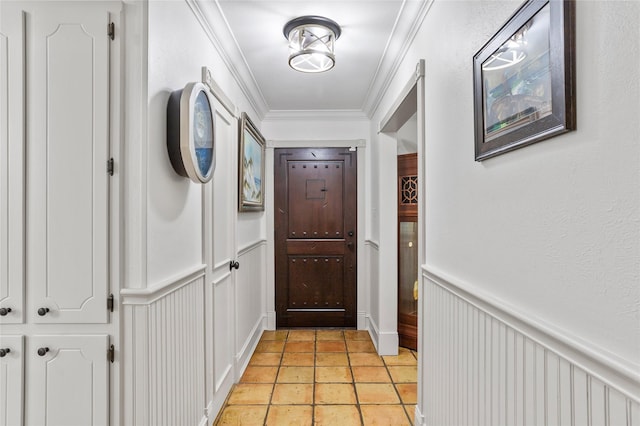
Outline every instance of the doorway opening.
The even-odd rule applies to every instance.
[[[397,236],[396,240],[397,254],[397,324],[398,340],[401,346],[420,351],[419,344],[419,276],[420,265],[424,262],[424,189],[422,185],[424,174],[424,62],[422,59],[417,65],[415,73],[380,124],[380,131],[393,139],[396,145],[397,163]]]

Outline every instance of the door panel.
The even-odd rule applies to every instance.
[[[29,408],[26,412],[26,424],[78,426],[89,425],[106,425],[108,418],[108,405],[109,387],[108,374],[109,370],[107,357],[108,335],[79,336],[59,335],[41,335],[30,338],[27,347],[27,357],[30,369],[28,376],[27,398],[29,402]],[[49,349],[40,356],[38,349]]]
[[[106,169],[109,152],[109,38],[106,32],[110,14],[104,9],[78,5],[71,9],[42,4],[27,22],[27,83],[28,103],[27,116],[30,132],[27,143],[28,197],[27,225],[29,288],[33,289],[29,314],[35,323],[104,323],[108,320],[105,305],[108,287],[108,213],[109,176]],[[42,317],[35,313],[40,308],[47,308],[51,311]]]
[[[0,349],[5,350],[9,349],[10,351],[0,358],[0,426],[22,425],[23,405],[24,349],[24,336],[6,336],[0,336]]]
[[[329,148],[325,149],[276,149],[275,154],[276,270],[277,327],[352,327],[356,325],[356,208],[356,153],[347,149]]]
[[[24,19],[18,4],[14,3],[0,2],[0,188],[0,308],[6,308],[5,315],[0,315],[0,324],[23,322],[24,272],[24,135],[25,128],[24,115]]]

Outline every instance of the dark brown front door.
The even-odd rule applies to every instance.
[[[356,152],[345,148],[276,149],[274,157],[275,189],[275,233],[276,319],[277,327],[356,327],[356,290],[357,194],[356,190],[357,176]]]
[[[416,350],[417,346],[417,296],[418,274],[418,222],[418,201],[417,154],[398,155],[398,330],[400,346]]]

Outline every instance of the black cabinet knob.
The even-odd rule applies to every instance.
[[[230,269],[239,269],[239,265],[240,266],[238,261],[234,261],[232,260],[229,265]]]
[[[45,356],[47,352],[49,352],[50,349],[47,347],[42,347],[44,348],[40,348],[37,350],[37,354],[40,356]]]
[[[10,308],[0,308],[0,316],[5,316],[13,310]]]
[[[39,316],[45,316],[51,310],[48,308],[39,308],[37,312]]]
[[[4,349],[0,349],[0,357],[4,357],[9,353],[11,352],[10,348],[2,348]]]

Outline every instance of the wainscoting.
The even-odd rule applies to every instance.
[[[174,425],[178,424],[201,425],[210,424],[222,406],[232,386],[242,374],[265,326],[266,319],[265,286],[265,257],[266,243],[261,240],[240,250],[237,258],[241,268],[230,272],[228,262],[220,263],[207,274],[207,265],[200,265],[155,287],[144,289],[126,289],[121,291],[122,301],[127,329],[121,354],[125,358],[124,397],[127,402],[124,418],[126,424]]]
[[[574,426],[591,425],[624,426],[640,425],[640,384],[637,377],[596,354],[572,344],[568,339],[555,335],[532,320],[513,312],[508,308],[473,294],[470,289],[463,289],[430,270],[423,270],[422,301],[422,319],[420,330],[422,368],[419,372],[422,388],[417,411],[416,424],[437,425],[570,425]]]
[[[205,379],[204,264],[178,278],[152,288],[121,290],[126,326],[124,347],[119,352],[126,358],[124,398],[134,403],[126,404],[125,420],[126,424],[152,424],[156,425],[201,424],[205,402]]]

